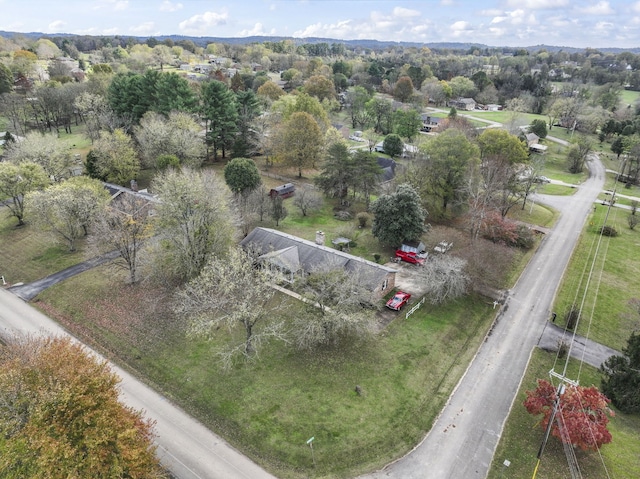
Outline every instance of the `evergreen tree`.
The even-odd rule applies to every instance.
[[[156,86],[156,96],[157,102],[152,109],[167,116],[171,111],[176,111],[193,112],[197,105],[197,99],[187,80],[172,72],[163,74],[158,79]]]
[[[202,112],[204,117],[208,123],[207,140],[214,150],[214,159],[218,159],[218,151],[222,151],[222,158],[226,158],[226,150],[234,143],[237,131],[238,113],[236,98],[233,92],[229,89],[225,83],[217,80],[214,80],[203,85],[202,90],[203,103]]]
[[[421,206],[421,199],[417,192],[408,184],[401,184],[397,188],[395,193],[382,195],[371,204],[371,210],[374,215],[372,234],[383,244],[395,247],[399,246],[404,240],[418,240],[425,230],[425,220],[427,213]]]
[[[601,370],[604,375],[602,382],[602,391],[607,397],[611,399],[612,403],[622,411],[626,413],[640,413],[640,334],[636,333],[632,333],[627,342],[627,346],[623,350],[624,356],[612,356],[602,365]]]

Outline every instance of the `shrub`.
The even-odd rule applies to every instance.
[[[342,221],[350,221],[352,218],[352,214],[348,211],[344,210],[340,210],[335,213],[335,218]]]
[[[577,324],[578,319],[580,315],[580,310],[575,307],[575,305],[573,305],[570,310],[569,310],[565,316],[565,320],[567,329],[569,329],[573,330]]]
[[[361,212],[356,215],[358,222],[358,223],[361,228],[363,228],[367,227],[371,220],[371,216],[369,213],[365,212]]]
[[[629,214],[627,218],[628,220],[628,224],[630,229],[633,230],[640,220],[640,217],[631,213],[633,214]]]
[[[611,226],[606,225],[600,228],[600,234],[605,236],[614,237],[618,236],[618,232],[615,228]]]
[[[531,249],[534,244],[534,234],[529,226],[523,225],[518,225],[516,229],[517,237],[516,242],[516,246],[526,249]]]
[[[558,342],[558,358],[560,359],[564,359],[567,355],[569,348],[569,346],[567,342],[560,340]]]
[[[163,154],[158,156],[157,161],[157,166],[158,170],[164,170],[169,167],[177,169],[180,167],[180,159],[176,155],[168,154]]]

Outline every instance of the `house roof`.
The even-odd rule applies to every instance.
[[[274,265],[292,272],[300,271],[301,267],[298,250],[297,246],[291,246],[280,250],[269,252],[258,257],[258,259],[265,260]]]
[[[540,138],[539,136],[534,133],[528,133],[525,135],[528,142],[537,142]]]
[[[382,169],[381,180],[383,182],[392,180],[395,176],[396,163],[393,159],[382,157],[377,157],[377,165]]]
[[[351,273],[356,273],[373,288],[382,283],[389,273],[396,273],[396,270],[332,248],[317,244],[311,241],[268,228],[258,227],[249,233],[240,243],[243,247],[250,247],[264,258],[273,261],[282,262],[283,267],[285,261],[291,261],[291,266],[296,267],[295,258],[296,253],[298,263],[305,272],[311,272],[318,267],[328,265],[338,268],[342,268]]]

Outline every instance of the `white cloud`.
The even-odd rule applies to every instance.
[[[450,6],[454,5],[454,1],[452,0],[441,0],[440,4],[444,6]]]
[[[119,31],[117,27],[114,27],[110,28],[102,29],[101,32],[102,35],[115,35],[119,33]]]
[[[483,16],[489,17],[493,17],[500,16],[504,14],[503,10],[495,9],[486,9],[479,12],[478,11],[478,15]]]
[[[65,21],[57,20],[52,22],[48,25],[48,30],[51,32],[58,33],[62,32],[65,25],[66,25]]]
[[[420,16],[420,12],[416,10],[413,10],[401,7],[395,7],[393,10],[393,16],[399,18],[407,18],[418,17]]]
[[[94,7],[95,11],[104,8],[108,8],[116,11],[120,11],[124,10],[128,8],[129,4],[128,0],[99,0]]]
[[[210,33],[211,28],[219,25],[223,25],[227,23],[228,13],[224,10],[219,13],[207,11],[201,14],[194,15],[188,19],[179,23],[179,28],[183,33],[197,35],[201,35],[206,33]]]
[[[299,30],[293,33],[293,37],[303,38],[316,36],[334,38],[346,38],[344,39],[352,38],[356,35],[350,20],[345,20],[332,24],[324,24],[318,23],[308,26],[302,30]]]
[[[614,27],[614,24],[610,22],[606,22],[602,21],[603,22],[597,22],[595,26],[595,30],[599,32],[607,32],[611,31]]]
[[[512,11],[508,12],[504,12],[502,15],[494,17],[489,24],[497,24],[506,22],[512,25],[521,25],[524,23],[531,25],[532,24],[537,24],[537,19],[533,13],[526,14],[528,13],[521,9],[519,9]]]
[[[568,6],[570,0],[508,0],[507,4],[511,7],[521,8],[528,9],[555,9],[563,7]]]
[[[640,1],[636,1],[632,6],[632,10],[640,13]]]
[[[473,33],[474,31],[473,25],[469,22],[465,21],[458,21],[453,23],[450,27],[453,37],[456,38],[464,36]]]
[[[129,30],[133,33],[141,35],[150,34],[154,29],[154,22],[149,21],[151,22],[145,22],[137,26],[130,27]]]
[[[248,30],[247,29],[239,31],[236,36],[243,37],[262,35],[267,35],[263,29],[263,24],[259,22],[255,24],[253,28]]]
[[[573,20],[573,21],[563,16],[554,16],[552,17],[548,17],[545,21],[547,24],[557,29],[560,28],[569,27],[577,21]]]
[[[578,8],[579,11],[584,14],[599,16],[600,15],[610,15],[616,13],[611,7],[608,1],[601,1],[596,4],[587,6],[582,8]]]
[[[174,12],[180,10],[184,7],[182,3],[172,3],[172,2],[168,0],[164,0],[161,5],[160,7],[160,11],[167,12]]]

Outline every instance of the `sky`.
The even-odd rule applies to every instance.
[[[497,46],[533,46],[541,44],[581,48],[590,47],[599,48],[610,47],[625,48],[640,47],[640,0],[397,0],[84,0],[0,0],[0,30],[21,32],[66,33],[94,35],[153,36],[177,34],[190,36],[241,37],[256,35],[296,37],[322,37],[340,40],[359,39],[373,39],[385,41],[438,42],[469,42]]]

